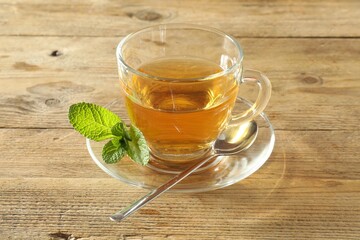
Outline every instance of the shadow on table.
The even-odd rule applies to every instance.
[[[248,219],[250,218],[257,221],[261,221],[261,219],[268,217],[281,210],[282,207],[287,204],[287,197],[290,197],[283,193],[283,188],[291,185],[292,180],[287,171],[287,160],[285,147],[280,145],[275,145],[274,151],[271,157],[264,165],[264,166],[251,176],[234,185],[214,191],[197,194],[192,194],[192,196],[198,198],[203,204],[203,206],[215,206],[219,209],[214,209],[214,211],[226,211],[225,216],[233,219]],[[280,142],[285,142],[280,139]],[[279,136],[280,138],[285,136]]]

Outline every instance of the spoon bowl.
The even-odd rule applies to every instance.
[[[224,156],[233,155],[238,153],[247,149],[252,145],[256,138],[258,131],[258,127],[255,121],[251,121],[241,125],[229,125],[218,138],[215,142],[213,148],[214,154],[206,158],[201,160],[195,164],[184,171],[180,173],[170,180],[164,184],[157,188],[153,190],[127,207],[111,216],[110,220],[120,222],[133,213],[174,186],[188,176],[194,172],[206,163],[215,157],[220,156]]]
[[[240,125],[229,125],[222,133],[214,143],[214,149],[216,154],[223,155],[231,155],[236,154],[249,148],[253,144],[256,139],[258,132],[258,127],[255,121],[251,121]]]

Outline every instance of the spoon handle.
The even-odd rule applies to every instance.
[[[210,156],[207,158],[195,164],[184,171],[180,173],[166,183],[151,191],[147,194],[134,202],[130,205],[114,214],[110,217],[111,220],[119,222],[123,220],[130,215],[142,207],[168,190],[188,176],[202,166],[211,159],[217,156],[215,153],[215,156]]]

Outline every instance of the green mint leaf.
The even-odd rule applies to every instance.
[[[76,130],[84,136],[92,140],[97,141],[113,138],[112,127],[116,124],[122,120],[118,116],[107,109],[103,107],[90,103],[86,103],[82,102],[70,106],[69,113],[68,117],[75,130]]]
[[[144,137],[140,130],[132,125],[128,128],[117,115],[105,108],[94,104],[83,102],[70,106],[68,117],[75,130],[76,130],[84,136],[95,141],[101,141],[107,139],[111,139],[103,146],[102,157],[106,163],[115,163],[122,159],[127,154],[133,161],[142,165],[146,165],[148,163],[150,155],[149,150]]]
[[[114,146],[115,145],[117,147],[121,146],[120,140],[121,142],[122,137],[116,137],[111,140]]]
[[[113,135],[122,137],[128,139],[126,140],[131,140],[131,138],[128,131],[126,125],[122,122],[120,122],[116,124],[112,127],[112,131]]]
[[[120,144],[116,146],[113,142],[112,140],[110,141],[104,145],[102,152],[102,157],[105,162],[109,164],[117,163],[119,161],[125,156],[126,152],[125,148],[123,148]]]
[[[128,129],[128,133],[131,139],[130,141],[126,141],[127,145],[127,146],[126,150],[129,157],[134,161],[142,165],[146,165],[148,163],[150,155],[149,153],[149,149],[146,143],[146,141],[143,135],[139,129],[132,125],[131,125],[129,131]]]
[[[117,123],[113,126],[111,130],[113,135],[114,135],[118,137],[123,137],[127,139],[127,140],[131,140],[131,138],[127,130],[126,126],[123,122],[119,122]]]
[[[111,129],[112,134],[115,136],[119,137],[123,137],[126,131],[125,127],[123,122],[119,122],[115,124]]]

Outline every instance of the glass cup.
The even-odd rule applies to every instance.
[[[163,24],[146,28],[125,37],[119,44],[116,51],[120,81],[125,103],[131,122],[142,131],[150,149],[152,156],[150,164],[177,170],[181,170],[209,153],[216,139],[229,124],[243,124],[252,120],[262,112],[268,103],[271,93],[271,85],[269,79],[258,71],[248,70],[244,71],[242,66],[243,52],[239,44],[233,37],[213,28],[202,26],[186,24]],[[232,113],[240,89],[245,83],[258,86],[258,96],[252,107],[241,113]]]

